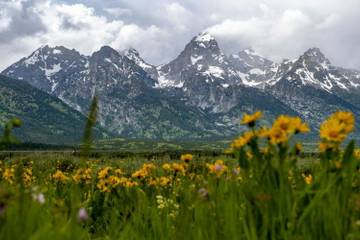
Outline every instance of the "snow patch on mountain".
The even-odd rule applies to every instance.
[[[207,71],[204,72],[204,74],[210,75],[217,78],[225,78],[223,77],[224,71],[225,70],[217,66],[209,66]]]
[[[160,70],[161,68],[161,66],[159,66],[158,69],[158,75],[157,82],[154,87],[157,88],[182,88],[184,84],[185,83],[180,81],[177,84],[175,80],[172,80],[168,78],[167,74],[166,74]]]
[[[191,61],[192,65],[198,64],[196,63],[204,58],[202,57],[204,56],[191,56]]]
[[[45,75],[48,79],[49,78],[53,75],[57,73],[62,70],[61,65],[62,64],[58,63],[56,64],[55,64],[50,67],[46,68],[42,68],[43,71],[44,69]]]

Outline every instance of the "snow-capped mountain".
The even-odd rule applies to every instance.
[[[117,134],[133,137],[166,138],[206,137],[232,135],[238,130],[238,121],[244,111],[249,112],[262,109],[271,118],[279,114],[299,115],[316,128],[327,115],[337,109],[351,110],[360,117],[360,72],[333,66],[318,48],[311,48],[298,58],[277,63],[267,59],[249,48],[228,56],[224,54],[215,38],[208,33],[204,32],[194,37],[177,57],[167,64],[157,66],[147,63],[135,49],[131,48],[123,52],[119,52],[106,45],[90,56],[82,55],[76,51],[61,47],[52,48],[48,46],[41,47],[28,57],[24,58],[3,71],[2,74],[24,81],[59,98],[75,109],[86,114],[91,97],[95,94],[100,95],[100,118],[102,125]]]
[[[149,64],[142,58],[137,50],[133,48],[128,48],[130,49],[125,50],[122,54],[128,58],[133,61],[145,71],[149,74],[151,78],[156,79],[158,79],[158,72],[156,68],[156,66]]]
[[[285,104],[301,114],[303,118],[314,126],[318,126],[321,121],[328,115],[337,110],[344,109],[354,112],[358,116],[360,116],[360,106],[352,103],[349,99],[343,98],[338,94],[338,90],[357,90],[353,83],[353,76],[345,77],[342,70],[338,67],[332,66],[330,62],[318,48],[311,48],[297,59],[292,61],[286,61],[280,65],[279,69],[286,69],[274,83],[266,87],[266,90],[270,92]]]
[[[182,95],[187,99],[189,104],[200,108],[204,110],[208,110],[214,112],[226,112],[238,104],[237,96],[239,91],[233,88],[229,88],[229,86],[237,86],[241,83],[241,79],[229,62],[228,58],[221,50],[216,40],[210,34],[205,32],[193,38],[185,47],[178,57],[169,63],[158,67],[158,83],[157,87],[167,89],[180,89]]]
[[[62,75],[65,75],[72,79],[79,79],[84,72],[88,69],[89,64],[88,57],[82,55],[75,50],[71,50],[61,46],[52,48],[47,45],[38,49],[29,56],[12,65],[2,73],[8,76],[19,79],[25,79],[38,88],[47,92],[55,92]]]
[[[252,49],[248,48],[236,54],[230,54],[229,60],[236,72],[241,78],[243,84],[248,86],[260,88],[264,88],[268,81],[274,78],[279,67],[279,64],[273,62],[263,57]]]
[[[225,54],[221,51],[215,38],[205,32],[193,38],[185,47],[185,48],[176,59],[165,65],[158,67],[159,77],[158,81],[159,83],[159,87],[171,87],[186,88],[186,86],[194,82],[203,82],[208,85],[215,84],[220,85],[226,88],[230,83],[235,83],[240,82],[240,78],[236,74],[231,67]],[[190,79],[196,74],[196,79]]]

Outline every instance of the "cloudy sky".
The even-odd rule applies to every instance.
[[[250,47],[265,56],[277,61],[287,58],[294,58],[309,48],[315,46],[319,47],[335,65],[360,69],[360,0],[200,0],[80,0],[0,0],[0,71],[17,60],[29,54],[41,45],[48,44],[52,46],[61,45],[76,49],[84,54],[89,54],[104,45],[109,45],[119,50],[135,47],[147,61],[154,64],[164,63],[177,56],[187,42],[195,35],[205,30],[215,36],[225,53],[232,53]]]

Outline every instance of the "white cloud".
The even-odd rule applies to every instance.
[[[311,22],[310,19],[299,10],[288,10],[284,11],[279,20],[274,22],[271,33],[278,37],[279,38],[286,38],[295,34],[298,32],[308,28]]]
[[[177,28],[178,30],[183,31],[187,30],[188,22],[189,21],[191,17],[191,13],[181,5],[176,2],[172,2],[174,3],[167,4],[165,7],[165,12],[163,13],[158,12],[160,13],[158,14],[165,14],[166,18],[170,22],[174,25],[173,26]]]
[[[11,22],[11,18],[7,16],[5,12],[1,10],[0,11],[0,32],[7,30]]]
[[[0,43],[0,52],[10,57],[0,62],[0,66],[4,67],[8,64],[12,63],[14,60],[30,53],[41,45],[48,44],[52,46],[63,45],[70,48],[74,48],[85,54],[90,54],[104,45],[109,45],[119,50],[122,50],[131,46],[138,47],[150,53],[147,55],[154,55],[155,51],[159,51],[161,47],[159,37],[163,36],[160,29],[154,26],[144,28],[133,24],[126,24],[120,20],[110,20],[104,16],[95,15],[95,9],[86,6],[82,4],[55,4],[49,0],[33,6],[33,12],[37,14],[41,22],[45,27],[45,31],[40,34],[33,33],[29,36],[24,36],[12,39],[12,42]],[[19,48],[20,41],[23,45]],[[20,7],[18,11],[24,11]],[[146,39],[146,44],[144,45],[144,39]],[[146,46],[150,50],[145,50]]]
[[[115,17],[130,16],[134,15],[133,14],[133,13],[130,9],[124,8],[117,7],[113,8],[104,8],[104,11]]]
[[[319,30],[323,30],[330,29],[336,25],[340,20],[341,22],[341,18],[339,14],[332,14],[328,16],[324,18],[324,20],[317,25],[316,26],[317,29]]]

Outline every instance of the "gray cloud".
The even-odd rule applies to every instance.
[[[360,31],[357,25],[360,20],[360,0],[339,1],[335,0],[304,0],[300,1],[278,0],[209,0],[158,0],[154,1],[144,0],[108,0],[104,1],[92,0],[0,0],[0,54],[7,57],[0,60],[0,70],[19,58],[28,54],[42,44],[59,45],[75,48],[87,55],[107,43],[120,51],[131,46],[137,48],[147,61],[156,64],[165,63],[178,55],[188,41],[196,34],[204,30],[211,32],[218,40],[220,45],[226,53],[232,53],[251,46],[263,55],[277,61],[283,58],[295,58],[309,48],[315,46],[320,47],[333,63],[342,66],[360,69]]]
[[[40,3],[44,3],[43,1],[35,0],[26,1],[22,3],[15,1],[6,0],[0,2],[0,9],[2,9],[0,15],[10,20],[6,28],[0,28],[0,43],[13,41],[15,39],[20,37],[24,37],[34,35],[43,31],[46,29],[36,11],[36,5]],[[2,18],[1,22],[5,21]]]

